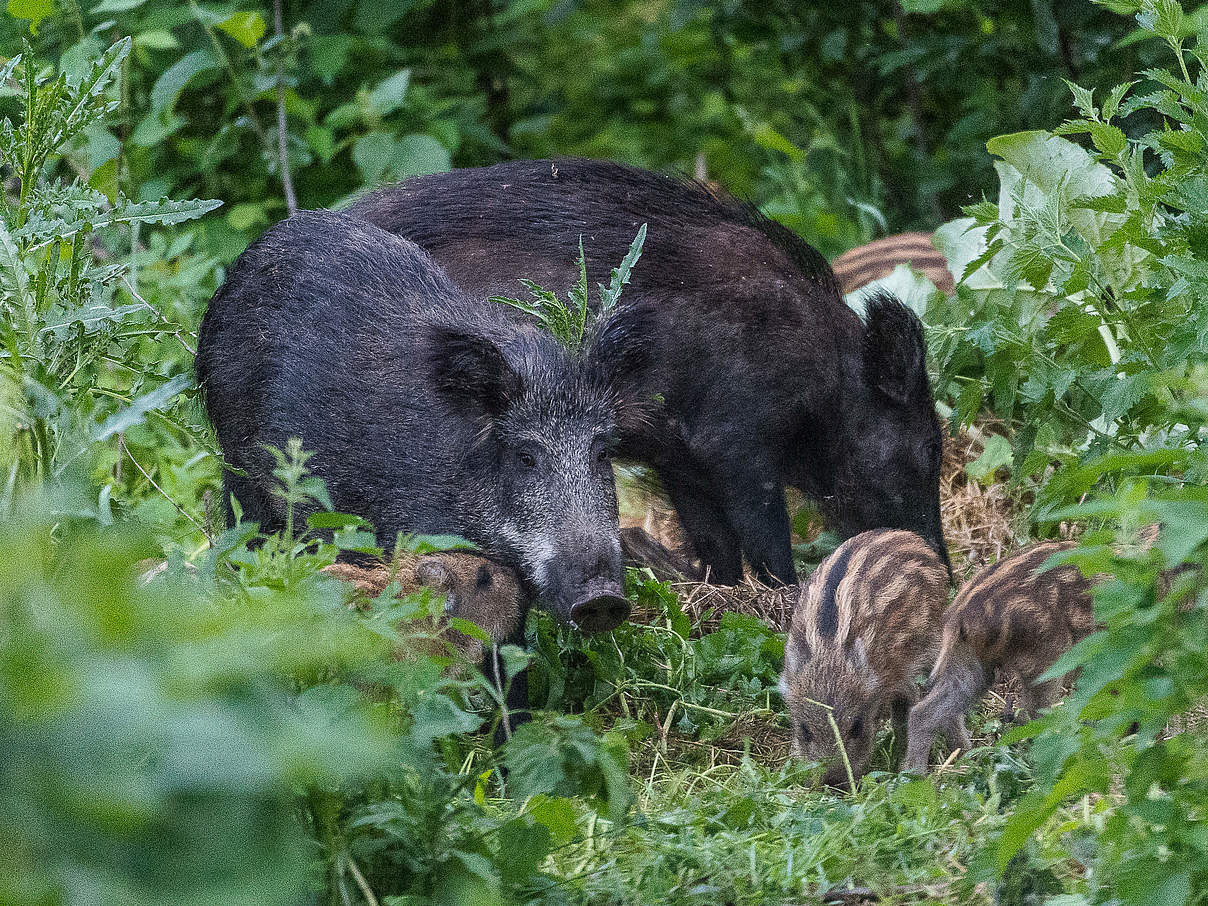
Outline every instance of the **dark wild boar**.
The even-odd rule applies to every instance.
[[[377,191],[350,207],[349,213],[419,243],[471,296],[515,295],[518,277],[529,277],[548,287],[568,286],[577,276],[573,253],[581,236],[588,253],[588,279],[608,284],[609,269],[623,257],[641,223],[649,224],[642,257],[619,306],[651,306],[652,316],[630,338],[652,342],[652,364],[638,390],[661,403],[649,420],[622,422],[619,455],[655,468],[697,553],[718,583],[740,580],[743,555],[760,576],[794,581],[784,487],[795,486],[819,503],[833,527],[848,536],[876,526],[916,530],[946,560],[938,498],[941,434],[926,373],[923,334],[918,318],[891,296],[878,295],[868,303],[866,324],[841,299],[832,270],[818,252],[753,208],[693,182],[606,162],[568,159],[512,162],[427,176]]]
[[[295,436],[314,454],[309,466],[325,481],[335,509],[368,517],[385,548],[402,532],[460,535],[476,542],[486,556],[516,570],[527,593],[585,632],[609,630],[623,621],[629,609],[623,594],[617,503],[610,457],[618,414],[632,398],[616,375],[641,375],[642,345],[629,336],[642,310],[630,308],[600,324],[579,356],[507,306],[470,301],[418,246],[357,219],[331,212],[304,212],[275,226],[242,254],[211,301],[200,330],[196,371],[226,460],[245,474],[228,474],[228,486],[249,516],[271,531],[284,523],[284,504],[274,494],[268,445],[282,447]]]
[[[444,621],[432,628],[439,629],[441,638],[452,646],[463,662],[486,668],[486,647],[482,640],[461,632],[447,625],[447,618],[458,618],[470,621],[483,630],[492,645],[523,644],[523,626],[528,607],[514,570],[472,553],[461,551],[450,551],[423,555],[407,554],[396,556],[391,562],[367,566],[339,563],[324,568],[324,573],[353,584],[359,593],[371,598],[381,595],[391,582],[398,583],[400,595],[407,595],[426,587],[444,596]]]
[[[952,748],[969,749],[970,741],[964,717],[982,699],[998,673],[1017,673],[1021,682],[1021,711],[1030,714],[1053,703],[1061,696],[1063,680],[1057,677],[1038,684],[1034,682],[1065,652],[1095,629],[1089,580],[1072,564],[1041,571],[1043,564],[1052,556],[1075,548],[1077,541],[1042,543],[998,560],[963,586],[945,614],[941,650],[923,697],[910,713],[906,769],[916,774],[925,774],[934,736],[942,730]]]
[[[905,746],[907,713],[918,696],[915,677],[928,671],[938,650],[943,609],[947,600],[948,574],[946,565],[919,536],[903,530],[873,530],[847,540],[821,564],[801,590],[788,635],[781,689],[791,716],[793,754],[826,764],[823,782],[831,786],[846,786],[846,771],[828,714],[833,716],[855,779],[866,771],[877,732],[886,717],[893,717],[896,746]]]

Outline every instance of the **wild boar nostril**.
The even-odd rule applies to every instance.
[[[630,614],[630,606],[627,599],[617,594],[605,593],[591,596],[576,602],[570,610],[571,621],[582,631],[588,634],[612,630],[621,625]]]

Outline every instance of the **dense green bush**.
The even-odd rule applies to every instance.
[[[841,6],[801,3],[703,3],[696,0],[434,0],[385,6],[366,0],[282,0],[279,34],[272,3],[126,0],[96,3],[13,0],[13,18],[0,23],[0,53],[16,54],[26,18],[36,25],[38,52],[77,76],[118,36],[132,39],[120,109],[111,127],[89,129],[74,158],[102,184],[120,186],[136,201],[183,194],[224,199],[227,209],[204,223],[205,249],[225,259],[286,211],[278,105],[284,110],[287,167],[302,207],[324,207],[378,181],[507,158],[579,153],[694,173],[699,155],[709,176],[758,203],[831,254],[886,230],[933,225],[992,187],[994,174],[982,146],[993,135],[1053,124],[1066,110],[1062,77],[1103,89],[1149,63],[1160,48],[1131,34],[1127,21],[1089,3],[1052,0],[863,2]]]

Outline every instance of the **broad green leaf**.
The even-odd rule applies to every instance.
[[[426,134],[417,133],[404,136],[397,141],[392,160],[392,175],[399,179],[448,171],[452,165],[448,149],[433,137]]]
[[[378,116],[386,116],[398,109],[404,101],[411,80],[411,72],[410,68],[405,68],[386,78],[371,90],[369,97],[370,102]]]
[[[179,42],[171,32],[163,29],[153,29],[138,33],[134,37],[134,45],[154,50],[167,50],[179,48]]]
[[[218,24],[218,28],[233,38],[246,48],[253,48],[264,35],[267,29],[266,23],[260,12],[252,12],[244,11],[235,13],[222,22]]]
[[[395,139],[388,133],[377,131],[367,133],[356,140],[352,150],[353,161],[360,171],[365,184],[372,186],[378,184],[390,166],[395,148]]]
[[[172,110],[185,87],[198,74],[218,68],[220,63],[209,49],[202,48],[189,52],[166,70],[157,79],[150,94],[150,111],[152,115],[162,116]]]
[[[1000,435],[990,435],[986,440],[983,451],[976,459],[965,466],[966,473],[972,478],[984,484],[990,483],[996,471],[1012,462],[1012,450],[1010,442],[1004,437]]]
[[[43,19],[54,13],[54,0],[8,0],[7,9],[8,13],[15,18],[26,19],[30,21],[30,29],[35,35]]]

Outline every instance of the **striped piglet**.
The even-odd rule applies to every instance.
[[[781,690],[791,714],[793,754],[827,764],[823,782],[834,787],[847,784],[847,769],[837,743],[840,739],[854,779],[865,773],[879,726],[892,715],[899,746],[905,738],[907,712],[918,696],[915,677],[928,671],[938,650],[943,609],[947,601],[948,571],[940,557],[918,535],[902,530],[872,530],[847,540],[817,568],[800,592],[788,636]]]

